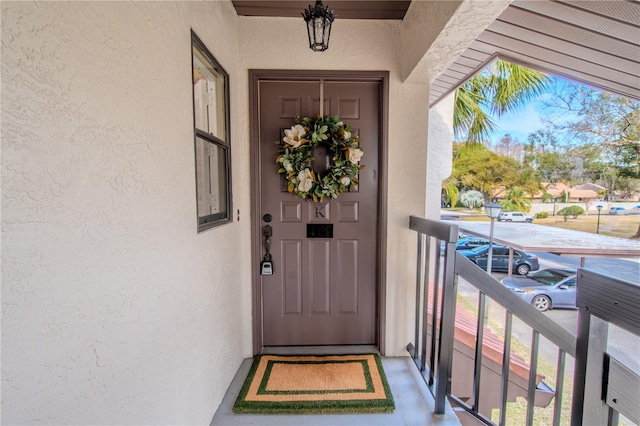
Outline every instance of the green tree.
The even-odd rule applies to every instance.
[[[568,206],[558,211],[557,214],[563,216],[565,222],[567,221],[568,217],[569,216],[570,216],[576,220],[577,216],[585,213],[584,209],[583,209],[579,206]]]
[[[553,202],[555,197],[551,194],[547,192],[544,192],[541,197],[541,201],[544,203],[549,203]]]
[[[449,178],[444,181],[443,185],[443,189],[444,201],[452,207],[456,207],[458,203],[460,192],[458,188],[457,183],[454,178]]]
[[[640,178],[640,102],[621,96],[615,95],[588,87],[572,83],[562,84],[552,98],[546,102],[549,117],[566,117],[562,120],[548,118],[549,130],[569,140],[580,142],[580,146],[574,148],[570,155],[581,164],[586,178],[593,181],[601,180],[610,192],[617,189],[618,177]]]
[[[611,193],[615,191],[630,192],[640,184],[640,101],[635,100],[572,83],[565,83],[547,104],[550,114],[565,117],[564,120],[548,120],[550,130],[569,139],[581,142],[581,146],[574,148],[570,154],[577,166],[576,171],[581,172],[584,180],[601,183]],[[638,230],[632,238],[640,238],[640,224]]]
[[[509,192],[505,198],[500,203],[505,211],[509,211],[528,212],[531,206],[531,201],[528,197],[527,199],[524,189],[517,186],[515,186],[510,188]]]
[[[497,60],[489,67],[466,82],[455,91],[454,106],[454,133],[457,140],[461,140],[477,142],[487,139],[498,128],[491,115],[499,116],[517,109],[542,92],[548,83],[549,79],[545,74],[537,71],[501,60]]]
[[[535,194],[541,187],[533,169],[523,165],[511,157],[497,154],[480,144],[455,143],[453,149],[453,172],[450,179],[457,182],[459,190],[476,190],[482,192],[486,204],[496,194],[503,191],[507,191],[514,186],[520,186],[526,193]]]

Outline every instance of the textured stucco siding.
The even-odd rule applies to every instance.
[[[428,141],[428,77],[404,81],[407,74],[415,75],[407,64],[423,64],[429,46],[442,46],[440,39],[411,44],[412,37],[438,37],[389,21],[335,20],[330,49],[320,54],[309,51],[302,19],[237,17],[229,0],[197,2],[2,2],[1,100],[2,179],[2,424],[205,424],[210,421],[242,359],[252,355],[250,196],[248,69],[382,70],[390,72],[388,146],[386,356],[403,355],[411,334],[415,275],[415,235],[407,229],[409,215],[425,216],[425,205],[439,205],[440,197],[428,198],[445,172],[435,155],[450,165],[450,140],[444,135]],[[196,218],[190,35],[191,27],[231,75],[231,130],[234,210],[240,210],[240,220],[197,235]],[[438,70],[451,59],[443,48],[429,66]],[[449,16],[444,12],[433,28],[448,28]],[[415,23],[420,14],[407,18]]]
[[[440,220],[441,203],[442,182],[451,175],[452,169],[453,114],[454,100],[453,93],[443,99],[430,109],[429,116],[429,129],[427,163],[428,176],[427,181],[427,194],[426,217],[435,220]]]
[[[436,1],[414,0],[411,4],[402,25],[402,73],[404,81],[415,83],[429,83],[436,79],[453,61],[456,57],[463,53],[470,43],[506,9],[512,0],[472,0],[460,1],[456,0]]]
[[[251,325],[248,210],[247,142],[233,132],[234,203],[245,219],[198,235],[196,229],[190,30],[191,25],[231,75],[238,75],[236,13],[228,2],[2,2],[2,424],[208,424],[242,358],[250,355]],[[241,104],[234,103],[233,126],[239,125]],[[239,91],[234,78],[232,92]]]

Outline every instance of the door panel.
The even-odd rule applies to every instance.
[[[553,300],[554,307],[576,307],[576,282],[571,280],[564,283],[569,288],[561,289],[558,287],[557,291],[554,293]]]
[[[485,254],[478,256],[475,260],[476,263],[480,268],[485,269],[487,268],[488,260],[488,256],[486,252]],[[492,260],[492,269],[493,267],[493,258]]]
[[[273,264],[273,276],[262,276],[263,346],[365,344],[376,344],[377,262],[378,155],[380,82],[305,82],[261,81],[259,88],[260,199],[259,218],[268,213],[274,218],[269,224],[273,229],[270,245]],[[296,116],[312,116],[320,113],[321,92],[324,115],[339,115],[344,122],[353,127],[352,133],[360,136],[364,153],[357,191],[343,193],[336,199],[325,199],[323,203],[307,201],[288,193],[285,178],[277,173],[277,142],[283,130],[292,126]],[[307,238],[308,224],[333,226],[333,238]],[[315,161],[324,162],[321,153],[317,153]]]
[[[301,242],[297,240],[281,240],[282,253],[281,258],[284,273],[282,279],[282,285],[283,289],[282,296],[282,315],[302,314],[302,263]]]

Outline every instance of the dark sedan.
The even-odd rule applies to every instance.
[[[526,252],[514,249],[513,252],[513,271],[519,275],[525,275],[532,271],[537,271],[539,268],[539,261],[537,256]],[[492,262],[492,271],[508,271],[509,261],[509,248],[502,245],[493,245]],[[471,260],[483,269],[487,270],[488,256],[488,245],[483,245],[470,250],[459,250],[458,252]]]
[[[502,284],[540,311],[545,311],[549,309],[561,307],[570,308],[576,308],[576,269],[550,268],[536,272],[524,277],[507,277],[501,280]]]
[[[484,245],[489,244],[489,241],[486,239],[481,237],[464,235],[461,234],[456,244],[456,250],[468,250]],[[441,242],[441,253],[444,254],[445,248],[446,246],[445,242]]]
[[[475,248],[481,246],[489,244],[488,240],[484,238],[472,236],[467,236],[459,239],[456,244],[456,250],[470,250]]]

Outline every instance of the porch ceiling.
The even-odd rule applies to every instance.
[[[337,19],[389,19],[402,20],[411,2],[402,0],[376,0],[372,1],[354,0],[327,0],[322,3],[334,10]],[[300,18],[303,11],[310,5],[315,5],[315,0],[286,0],[282,1],[262,0],[231,0],[239,15],[250,16],[263,16],[296,17]]]
[[[632,98],[640,99],[640,3],[632,0],[598,1],[534,1],[516,0],[450,65],[448,69],[432,82],[429,104],[433,105],[497,57],[544,71],[548,73],[583,83]]]
[[[542,1],[536,0],[515,0],[504,11],[441,75],[432,82],[429,105],[434,105],[497,57],[636,99],[640,99],[640,2],[633,0],[585,1],[559,0]],[[403,19],[411,2],[400,0],[328,0],[324,3],[335,10],[338,19]],[[264,16],[300,17],[302,12],[310,4],[314,4],[314,0],[231,0],[239,15]]]

